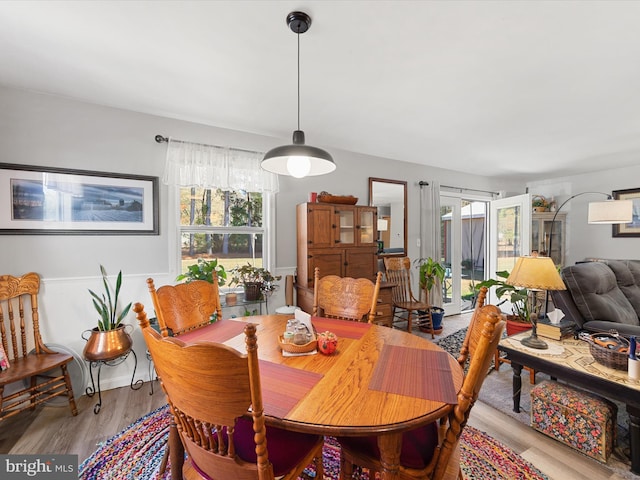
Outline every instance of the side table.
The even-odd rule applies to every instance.
[[[109,360],[89,361],[89,371],[92,385],[87,387],[85,392],[88,397],[93,397],[96,392],[96,387],[94,382],[93,369],[98,368],[97,381],[97,385],[98,401],[93,410],[95,415],[99,413],[102,405],[100,382],[100,378],[101,370],[103,366],[113,367],[122,364],[132,353],[135,361],[130,387],[133,390],[137,390],[141,388],[144,382],[142,379],[134,382],[135,374],[137,367],[137,356],[134,350],[130,349],[129,351],[119,356]]]

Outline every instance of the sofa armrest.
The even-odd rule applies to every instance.
[[[570,292],[567,290],[549,291],[553,302],[554,306],[562,311],[567,319],[576,323],[578,329],[583,329],[584,319],[574,302]]]

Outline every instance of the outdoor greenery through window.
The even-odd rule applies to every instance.
[[[227,271],[234,267],[248,262],[257,267],[263,267],[263,253],[265,249],[265,233],[263,225],[264,214],[262,193],[258,193],[193,187],[181,187],[180,192],[181,267],[181,272],[185,272],[188,266],[197,262],[198,258],[210,259],[217,258]]]

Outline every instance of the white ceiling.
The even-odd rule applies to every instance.
[[[303,10],[314,18],[310,31],[301,36],[301,125],[309,143],[330,150],[334,148],[487,175],[522,175],[530,179],[637,164],[640,156],[640,1],[247,1],[133,1],[17,2],[0,0],[0,85],[49,93],[100,104],[276,137],[274,146],[289,138],[296,127],[296,36],[286,26],[285,17],[292,10]]]

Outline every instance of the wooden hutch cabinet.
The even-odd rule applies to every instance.
[[[321,276],[330,275],[375,279],[378,267],[377,259],[377,211],[376,207],[312,203],[305,203],[297,205],[297,303],[305,312],[311,312],[313,304],[314,270],[319,266]]]

